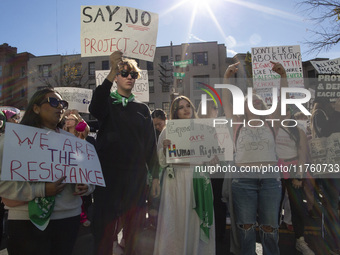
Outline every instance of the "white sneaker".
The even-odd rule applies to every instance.
[[[314,255],[315,253],[309,248],[307,243],[305,242],[304,237],[300,237],[299,239],[296,239],[296,243],[295,248],[299,251],[304,255]]]
[[[123,255],[124,253],[124,252],[123,248],[119,245],[117,241],[114,241],[113,246],[113,255]]]

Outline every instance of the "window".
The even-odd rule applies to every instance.
[[[21,68],[21,77],[25,77],[26,75],[26,68],[27,67],[23,66]]]
[[[167,63],[169,60],[168,56],[161,56],[161,63]]]
[[[181,61],[181,55],[176,55],[175,57],[175,61]]]
[[[102,70],[109,70],[110,69],[109,65],[109,61],[107,60],[103,61],[102,62]]]
[[[88,65],[88,75],[90,75],[94,76],[95,74],[95,62],[89,62]]]
[[[96,84],[89,84],[89,89],[95,90],[96,86]]]
[[[0,66],[0,78],[2,75],[2,66]]]
[[[64,74],[62,75],[67,76],[68,76],[69,72],[69,66],[70,65],[66,64],[64,66]]]
[[[148,103],[148,104],[150,111],[154,111],[155,109],[155,103]]]
[[[193,65],[195,66],[199,66],[208,65],[208,53],[206,52],[195,52],[197,53],[193,53]]]
[[[154,80],[149,80],[149,93],[154,93]]]
[[[2,96],[2,92],[3,86],[4,85],[0,84],[0,99]]]
[[[170,110],[170,103],[168,102],[163,102],[162,104],[162,108],[165,112],[169,112]]]
[[[74,69],[75,67],[75,76],[81,76],[82,64],[80,63],[76,63]]]
[[[25,96],[25,87],[22,87],[21,92],[20,90],[21,96],[23,99]]]
[[[41,77],[51,77],[52,75],[52,71],[51,64],[47,65],[39,65],[39,73]]]
[[[198,76],[193,76],[193,86],[194,90],[200,90],[201,87],[205,87],[199,83],[204,83],[209,85],[209,75],[196,75]]]
[[[148,60],[147,65],[147,70],[150,71],[150,70],[154,70],[153,66],[153,62],[149,62]]]
[[[169,86],[167,85],[162,85],[162,92],[169,92]]]

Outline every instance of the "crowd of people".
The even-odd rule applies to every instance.
[[[90,127],[77,111],[68,109],[68,104],[59,93],[50,88],[39,90],[31,98],[20,124],[38,128],[86,140],[95,146],[101,166],[106,186],[64,183],[65,175],[54,182],[36,182],[0,181],[0,195],[8,213],[8,232],[7,249],[9,255],[51,254],[56,255],[72,254],[80,225],[90,228],[94,238],[93,254],[102,255],[139,254],[140,242],[145,228],[151,227],[155,232],[153,255],[216,254],[216,248],[224,239],[226,216],[231,220],[230,251],[234,254],[255,254],[256,234],[257,225],[264,255],[280,254],[279,243],[279,229],[282,219],[295,235],[295,248],[304,255],[315,254],[304,238],[305,218],[318,213],[317,197],[322,197],[325,235],[323,239],[326,249],[323,254],[340,254],[340,232],[338,211],[340,179],[332,174],[320,176],[302,171],[295,174],[273,173],[265,176],[261,173],[244,173],[237,176],[195,172],[193,163],[167,163],[166,154],[171,141],[167,136],[166,120],[176,120],[225,117],[238,124],[233,126],[234,159],[228,163],[214,156],[207,164],[233,164],[238,169],[247,166],[303,166],[313,161],[309,152],[308,140],[325,137],[340,132],[340,99],[333,103],[323,99],[315,100],[311,118],[288,106],[285,116],[280,115],[280,106],[269,116],[258,116],[248,109],[247,98],[244,103],[245,115],[233,115],[233,104],[230,90],[222,89],[223,109],[219,109],[217,103],[207,99],[207,112],[202,115],[202,101],[197,111],[189,98],[182,95],[174,99],[171,105],[169,116],[160,108],[150,112],[147,105],[136,100],[132,92],[136,80],[141,75],[136,61],[122,57],[122,52],[116,51],[110,57],[111,70],[104,82],[95,89],[89,111],[98,120],[99,128],[95,136],[89,135]],[[19,117],[14,111],[4,110],[0,114],[0,128],[3,133],[7,122],[19,123]],[[280,88],[288,86],[286,71],[280,63],[272,62],[272,70],[280,76]],[[224,75],[224,84],[231,84],[238,70],[239,63],[229,65]],[[284,127],[278,121],[272,127],[263,118],[300,120],[301,126],[288,125]],[[267,106],[261,97],[253,93],[251,102],[256,110],[266,110]],[[2,134],[0,138],[0,153],[2,154],[4,143]],[[117,85],[117,91],[110,92],[114,81]],[[93,209],[89,217],[89,208],[92,204]],[[122,241],[117,237],[122,230]],[[259,122],[267,123],[259,128]],[[251,120],[252,126],[244,124]]]

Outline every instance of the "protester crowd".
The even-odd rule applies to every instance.
[[[313,163],[309,141],[340,133],[340,99],[332,103],[326,99],[316,99],[310,117],[287,105],[286,115],[282,117],[280,106],[269,116],[258,116],[249,109],[247,99],[244,103],[245,115],[233,115],[233,104],[230,90],[222,89],[222,110],[211,100],[206,101],[207,114],[202,114],[202,101],[197,111],[189,98],[182,95],[173,100],[168,117],[162,109],[149,110],[147,105],[138,101],[131,92],[140,71],[136,61],[122,57],[122,52],[116,51],[110,57],[111,70],[104,82],[95,89],[89,109],[90,113],[98,119],[99,128],[95,136],[91,135],[89,126],[76,109],[68,109],[68,104],[59,93],[50,88],[39,90],[34,94],[22,119],[13,110],[0,111],[0,131],[4,134],[6,123],[10,122],[43,129],[85,140],[94,145],[98,155],[106,185],[105,187],[88,184],[64,184],[65,176],[54,182],[36,182],[0,181],[1,217],[8,210],[7,250],[9,255],[36,254],[48,254],[63,255],[72,253],[80,226],[90,229],[94,239],[93,255],[142,254],[140,241],[146,228],[154,230],[153,255],[216,254],[217,248],[224,240],[226,224],[231,224],[230,251],[234,254],[255,254],[256,234],[257,226],[264,254],[272,255],[279,254],[279,229],[282,225],[295,234],[295,249],[305,255],[316,254],[303,236],[307,217],[322,217],[325,234],[320,242],[324,242],[326,249],[322,254],[340,254],[339,198],[340,184],[339,173],[319,174],[305,170],[295,173],[251,174],[246,173],[235,176],[195,172],[193,163],[168,163],[165,157],[171,142],[167,136],[166,120],[177,120],[225,117],[239,124],[233,126],[232,133],[234,147],[233,160],[227,162],[214,156],[206,165],[226,164],[233,165],[238,169],[245,166],[304,166]],[[265,121],[262,127],[254,127],[265,118],[299,120],[297,126],[291,125],[284,127],[278,122],[271,126]],[[288,86],[286,71],[280,63],[272,62],[272,70],[280,76],[280,88]],[[224,76],[224,84],[231,84],[238,71],[239,63],[229,65]],[[268,107],[260,96],[253,94],[251,102],[256,110],[264,110]],[[4,135],[0,135],[0,154],[4,148]],[[114,81],[117,85],[117,91],[110,92]],[[247,125],[249,119],[256,119],[252,126]],[[265,143],[262,150],[257,150],[257,145]],[[122,231],[122,239],[117,238]]]

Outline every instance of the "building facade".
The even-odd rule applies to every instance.
[[[5,43],[0,46],[0,106],[13,106],[23,111],[27,106],[28,100],[28,60],[35,56],[31,54],[26,52],[17,54],[17,48],[9,46],[9,45]]]

